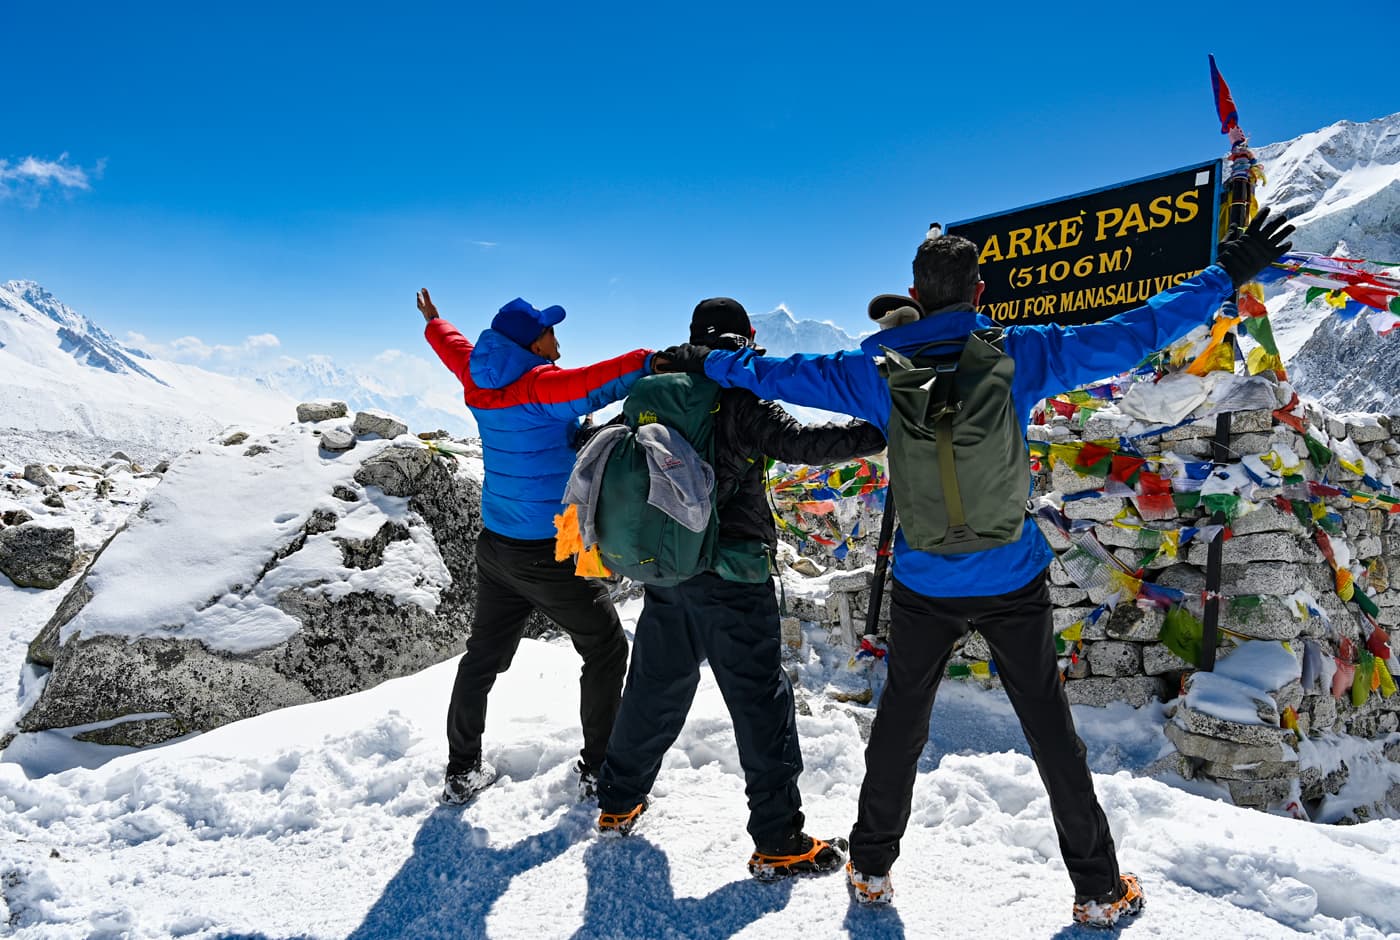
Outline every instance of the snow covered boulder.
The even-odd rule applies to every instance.
[[[0,529],[0,571],[19,587],[49,589],[56,588],[68,578],[77,554],[74,529],[69,526],[55,526],[36,521]]]
[[[404,422],[385,412],[372,409],[364,409],[356,413],[352,425],[352,431],[359,436],[375,435],[384,439],[392,439],[408,432],[408,427]]]
[[[480,464],[433,456],[421,445],[366,440],[350,454],[326,455],[312,427],[297,425],[253,439],[268,450],[254,461],[216,442],[178,457],[124,529],[105,546],[31,648],[31,662],[53,664],[43,692],[18,725],[21,732],[104,723],[102,741],[138,746],[219,725],[285,706],[347,694],[426,667],[461,652],[475,609],[475,538],[479,530]]]
[[[345,402],[326,400],[318,400],[298,404],[296,410],[298,423],[316,422],[346,417],[348,410]]]

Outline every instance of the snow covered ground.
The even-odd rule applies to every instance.
[[[503,778],[470,806],[449,809],[436,804],[445,752],[442,724],[454,671],[452,661],[350,697],[268,714],[162,747],[102,760],[104,751],[54,732],[22,736],[0,762],[0,823],[13,838],[0,843],[0,917],[18,937],[771,937],[1065,937],[1099,935],[1069,924],[1070,893],[1043,790],[1003,695],[963,683],[948,682],[934,711],[934,736],[923,756],[891,910],[854,907],[839,875],[765,886],[748,878],[743,784],[722,699],[707,671],[682,737],[667,756],[650,811],[632,839],[602,842],[593,835],[594,809],[576,802],[570,767],[578,749],[576,657],[566,642],[527,641],[492,696],[486,749]],[[1376,937],[1400,933],[1400,822],[1383,820],[1350,827],[1317,826],[1239,809],[1134,774],[1165,749],[1160,706],[1136,711],[1123,706],[1077,711],[1125,870],[1141,875],[1149,902],[1129,936]],[[811,697],[813,714],[799,717],[806,768],[801,781],[811,832],[832,836],[849,830],[863,768],[860,708]],[[795,673],[809,690],[846,666],[811,634]],[[638,609],[634,600],[622,611],[630,628]]]

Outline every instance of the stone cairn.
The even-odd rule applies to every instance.
[[[1072,544],[1058,527],[1038,519],[1057,557],[1050,570],[1055,631],[1078,636],[1073,642],[1060,638],[1066,693],[1073,704],[1100,705],[1174,700],[1166,733],[1178,751],[1166,762],[1184,776],[1210,778],[1224,785],[1236,804],[1263,808],[1335,794],[1347,779],[1347,765],[1309,766],[1299,756],[1299,744],[1325,734],[1343,734],[1378,741],[1400,728],[1400,694],[1371,693],[1362,705],[1354,705],[1349,684],[1334,696],[1328,667],[1305,688],[1297,678],[1265,691],[1256,702],[1257,722],[1227,720],[1186,704],[1196,665],[1179,657],[1163,640],[1164,609],[1146,600],[1126,598],[1094,620],[1093,612],[1113,596],[1115,587],[1080,587],[1061,560]],[[1293,489],[1254,487],[1230,525],[1222,552],[1219,656],[1222,661],[1242,642],[1283,642],[1301,663],[1309,643],[1326,663],[1357,658],[1373,632],[1356,605],[1338,596],[1338,575],[1313,539],[1311,526],[1273,501]],[[1298,456],[1297,473],[1360,494],[1386,493],[1391,481],[1400,481],[1400,427],[1384,416],[1336,416],[1310,407],[1297,409],[1315,438],[1337,453],[1363,457],[1375,475],[1368,481],[1334,457],[1327,467],[1314,466],[1302,434],[1264,409],[1233,413],[1229,447],[1238,458],[1276,451]],[[1354,585],[1379,610],[1374,619],[1387,632],[1400,622],[1400,587],[1392,588],[1389,572],[1400,571],[1400,517],[1376,500],[1331,494],[1321,500],[1334,525],[1329,537]],[[1141,531],[1114,523],[1133,507],[1132,496],[1099,495],[1063,501],[1065,518],[1092,522],[1092,533],[1107,551],[1144,580],[1186,593],[1186,609],[1201,618],[1208,542],[1204,539],[1184,545],[1176,555],[1145,550]],[[851,570],[826,572],[828,596],[789,598],[785,629],[789,642],[799,641],[798,621],[824,623],[836,641],[857,647],[864,633],[878,516],[840,564],[822,558],[824,565]],[[1056,443],[1097,442],[1114,447],[1130,420],[1108,410],[1078,424],[1058,415],[1029,431],[1030,439]],[[1212,416],[1134,442],[1144,458],[1172,452],[1188,461],[1209,461],[1217,420]],[[1035,474],[1036,496],[1070,497],[1103,489],[1105,480],[1058,461]],[[999,686],[988,644],[973,632],[950,661],[949,675]],[[1208,510],[1194,507],[1167,521],[1134,523],[1144,529],[1178,530],[1211,522]],[[1374,668],[1400,673],[1400,660],[1376,658]],[[789,560],[792,571],[816,576],[801,557]],[[1400,761],[1400,741],[1383,747],[1386,758]],[[881,635],[888,629],[888,594],[878,622]],[[809,543],[798,554],[820,556]],[[1400,809],[1400,792],[1387,801]]]

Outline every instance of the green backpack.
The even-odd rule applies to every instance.
[[[995,548],[1019,540],[1026,516],[1031,477],[1023,432],[1011,398],[1014,361],[1004,353],[1004,332],[996,328],[976,331],[963,340],[932,343],[908,357],[885,347],[880,371],[889,384],[892,405],[887,436],[891,491],[905,538],[910,548],[934,554],[960,554]]]
[[[710,516],[704,531],[694,532],[648,502],[650,475],[645,449],[637,440],[635,430],[648,423],[662,423],[680,434],[712,468],[715,456],[715,416],[719,406],[720,386],[702,375],[674,373],[642,377],[632,388],[622,408],[628,433],[617,443],[605,463],[595,513],[595,523],[600,553],[607,567],[630,578],[658,586],[672,586],[714,567],[718,551],[718,519],[712,490]]]

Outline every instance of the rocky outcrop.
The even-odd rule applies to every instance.
[[[103,588],[101,552],[30,648],[30,661],[53,668],[41,697],[19,723],[20,732],[103,723],[103,727],[85,734],[84,740],[140,746],[213,727],[281,707],[348,694],[424,668],[462,651],[476,608],[475,538],[480,529],[480,480],[447,456],[435,456],[417,444],[383,447],[363,459],[353,476],[331,486],[292,539],[270,549],[255,583],[233,586],[245,605],[266,594],[265,585],[276,584],[269,615],[292,617],[300,627],[286,640],[264,648],[241,652],[215,648],[197,639],[181,638],[181,624],[169,625],[169,636],[86,635],[68,628]],[[451,578],[429,602],[383,593],[381,574],[405,563],[393,557],[396,547],[429,544]],[[330,563],[350,587],[363,583],[364,588],[329,592],[305,560],[306,554],[322,543],[339,549]],[[343,518],[353,512],[360,521],[385,499],[408,507],[370,532]],[[289,570],[303,571],[300,582],[281,586]],[[302,447],[316,447],[317,437],[308,430]],[[0,529],[0,538],[31,527]],[[233,603],[225,597],[210,599],[212,605]]]

